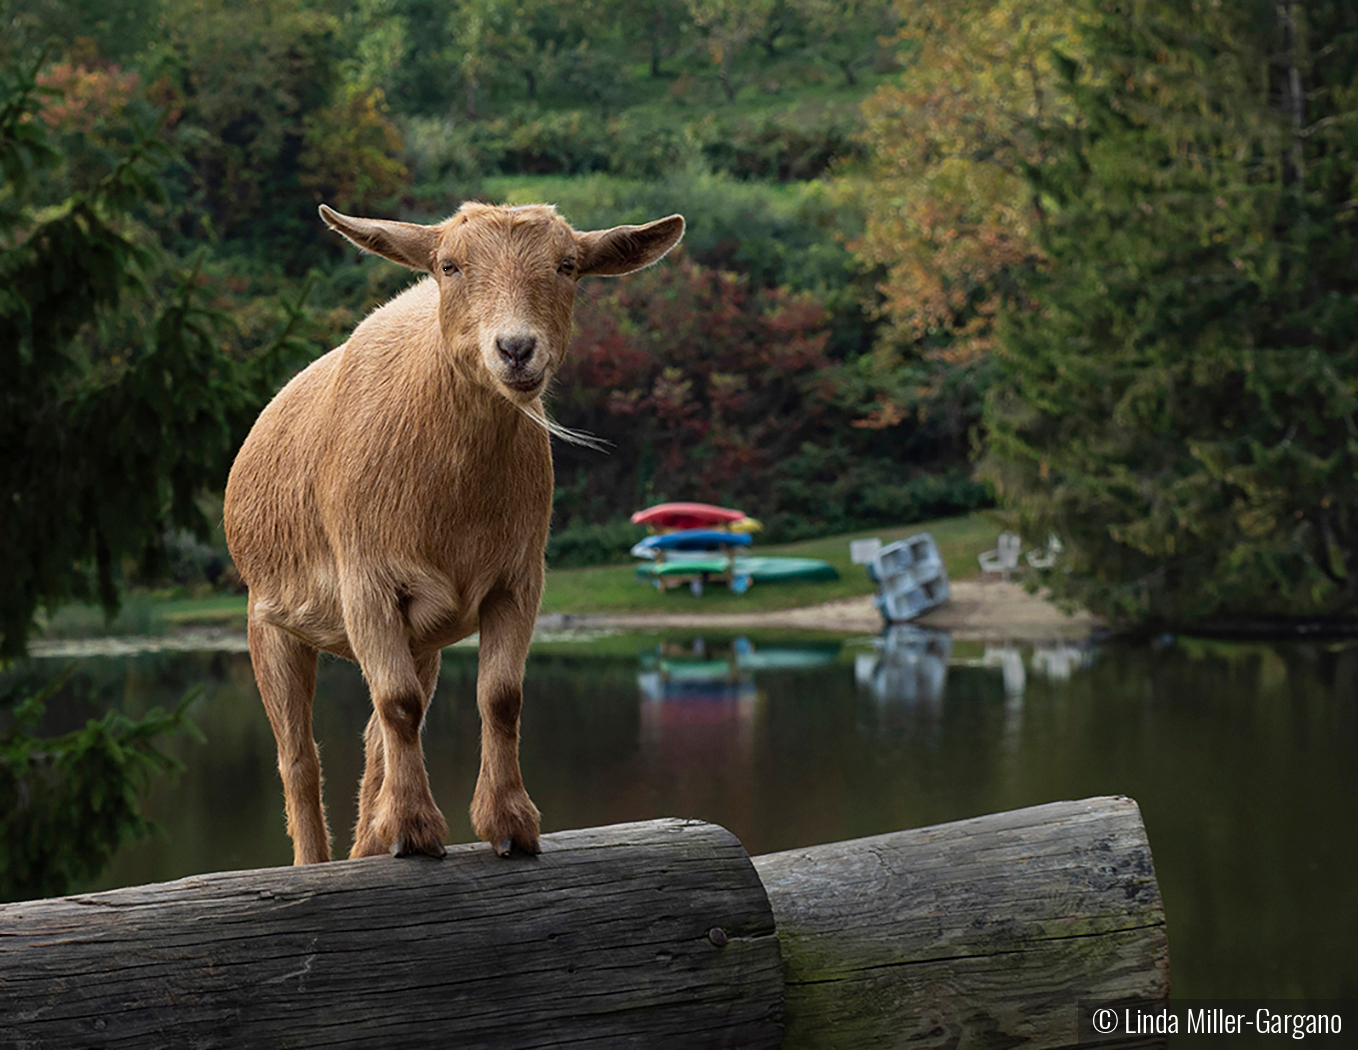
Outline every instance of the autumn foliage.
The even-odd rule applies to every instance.
[[[680,255],[623,282],[594,282],[577,307],[577,338],[556,383],[550,406],[559,422],[609,441],[609,456],[582,449],[558,449],[558,524],[615,517],[618,510],[664,499],[690,499],[735,504],[764,519],[775,534],[794,535],[847,522],[898,520],[921,512],[908,482],[913,475],[908,426],[888,436],[850,426],[864,415],[852,367],[827,355],[827,311],[813,296],[783,288],[754,288],[746,277],[694,264]],[[938,506],[956,509],[984,498],[979,487],[966,485],[932,494]]]
[[[44,92],[41,99],[39,115],[52,128],[64,132],[93,133],[97,126],[122,109],[137,94],[141,79],[136,72],[125,72],[111,63],[91,65],[59,62],[47,67],[36,75],[35,82]]]

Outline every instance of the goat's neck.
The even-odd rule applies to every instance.
[[[433,365],[439,377],[429,388],[439,390],[437,411],[457,444],[478,455],[498,455],[497,450],[520,440],[524,434],[541,426],[529,416],[544,417],[544,408],[539,398],[522,406],[511,401],[485,372],[475,347],[462,347],[460,352],[446,353]]]

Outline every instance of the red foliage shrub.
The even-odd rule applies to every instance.
[[[751,289],[743,277],[701,267],[680,257],[618,283],[594,282],[583,292],[577,308],[577,338],[555,384],[551,408],[559,422],[606,439],[615,446],[603,470],[592,452],[587,470],[579,472],[587,503],[612,493],[614,516],[633,509],[632,503],[662,496],[734,503],[767,498],[769,479],[780,461],[820,434],[836,411],[836,365],[826,356],[827,312],[809,296],[784,289]],[[558,476],[569,480],[575,464],[584,465],[580,451],[562,448]]]

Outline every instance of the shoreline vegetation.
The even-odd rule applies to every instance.
[[[879,634],[885,626],[872,601],[877,589],[861,566],[850,564],[849,540],[877,535],[885,544],[926,531],[937,541],[952,582],[952,600],[913,622],[915,626],[951,632],[957,640],[1003,639],[1027,643],[1084,641],[1105,629],[1101,621],[1084,610],[1064,611],[1038,594],[1029,594],[1019,583],[981,576],[975,555],[992,547],[999,528],[984,514],[973,514],[886,529],[866,530],[809,541],[760,547],[762,553],[823,558],[841,572],[837,582],[761,586],[739,596],[715,586],[696,599],[683,589],[662,594],[634,579],[634,563],[550,571],[537,631],[539,643],[589,643],[605,635],[663,630],[760,631],[862,636]],[[116,619],[106,622],[97,606],[70,605],[58,610],[31,646],[31,656],[46,657],[206,648],[245,652],[245,596],[230,593],[184,598],[146,593],[130,595]]]
[[[1020,572],[1011,581],[981,574],[976,555],[992,548],[1001,527],[983,512],[901,526],[863,530],[795,543],[760,545],[760,553],[829,560],[841,574],[837,581],[763,585],[737,596],[716,585],[696,599],[684,589],[661,593],[635,580],[634,563],[549,570],[535,644],[590,644],[605,636],[672,630],[863,636],[879,634],[886,626],[872,601],[877,590],[862,566],[850,564],[849,541],[876,536],[886,544],[924,531],[935,537],[947,567],[952,589],[951,601],[911,622],[912,626],[948,632],[958,641],[1002,640],[1022,644],[1098,641],[1121,633],[1090,611],[1053,601],[1045,590],[1029,591]],[[176,595],[163,592],[135,592],[128,595],[117,617],[107,621],[96,605],[69,604],[58,609],[29,647],[32,657],[132,654],[136,652],[205,649],[246,652],[244,594]],[[1358,636],[1358,619],[1284,620],[1273,618],[1205,624],[1164,632],[1240,640],[1333,640]]]
[[[963,638],[1001,636],[1021,640],[1086,638],[1102,624],[1083,610],[1068,614],[1014,582],[981,578],[975,555],[992,547],[999,528],[980,513],[893,528],[868,530],[796,543],[761,546],[761,553],[824,558],[841,573],[838,581],[758,586],[741,596],[713,586],[697,599],[684,590],[661,593],[635,580],[633,563],[550,571],[539,621],[540,634],[557,641],[574,634],[585,640],[599,630],[685,628],[720,630],[781,629],[839,634],[875,634],[885,626],[872,601],[876,590],[862,566],[850,564],[849,540],[877,535],[885,544],[926,531],[937,541],[953,584],[953,600],[916,621],[917,626],[950,631]],[[73,654],[96,639],[111,652],[198,647],[244,649],[246,596],[233,593],[181,598],[147,593],[131,595],[116,618],[106,622],[97,607],[76,605],[60,608],[31,646],[34,657]]]

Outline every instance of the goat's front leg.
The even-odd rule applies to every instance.
[[[365,752],[365,768],[360,787],[351,859],[386,852],[386,846],[377,840],[373,830],[373,818],[377,808],[377,802],[385,777],[385,749],[383,743],[383,722],[375,709],[367,725],[364,736]],[[436,688],[442,653],[436,651],[416,661],[416,673],[420,681],[426,714]]]
[[[472,828],[480,839],[490,842],[500,856],[508,856],[514,848],[529,853],[539,853],[539,813],[523,785],[518,751],[524,665],[531,640],[539,596],[494,591],[480,606],[480,635],[477,692],[482,728],[480,773],[470,810]]]
[[[418,668],[412,655],[406,625],[398,607],[396,592],[384,593],[381,588],[356,583],[342,588],[345,624],[350,646],[359,662],[369,685],[375,716],[367,737],[369,762],[360,799],[360,815],[351,857],[384,853],[443,855],[448,826],[432,797],[421,746],[421,729],[432,691],[428,666]],[[380,760],[380,775],[372,766]]]

